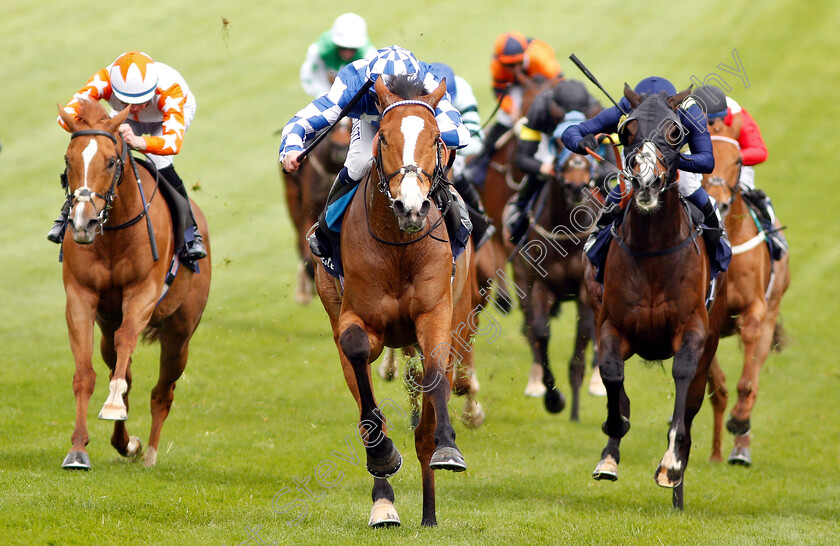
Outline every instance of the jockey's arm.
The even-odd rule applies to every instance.
[[[622,114],[621,110],[614,106],[601,111],[598,115],[579,124],[570,126],[561,136],[561,140],[567,149],[573,152],[586,154],[586,152],[579,149],[580,144],[584,136],[591,134],[596,135],[600,133],[610,134],[615,132]]]
[[[698,119],[698,115],[704,115],[698,105],[692,104],[687,112],[681,109],[680,112],[683,126],[687,129],[688,133],[686,140],[690,150],[691,155],[687,157],[680,153],[678,169],[695,173],[711,173],[714,168],[714,158],[712,145],[708,130],[705,127],[699,128],[694,124],[690,122],[690,119]],[[696,108],[698,111],[691,111]]]
[[[741,146],[741,155],[744,166],[752,166],[766,161],[768,154],[767,148],[764,142],[757,124],[753,118],[748,114],[746,110],[741,109],[742,125],[738,141]]]
[[[519,140],[515,160],[515,166],[527,174],[551,174],[552,164],[544,164],[535,157],[542,139],[541,133],[524,125],[521,130],[518,136]]]

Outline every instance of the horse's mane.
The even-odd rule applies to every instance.
[[[87,98],[79,98],[80,109],[77,116],[80,120],[91,126],[100,121],[108,119],[107,113],[99,101],[94,101]]]
[[[394,76],[388,79],[385,86],[392,92],[404,99],[410,99],[429,94],[421,80],[413,74],[401,74],[403,75]]]

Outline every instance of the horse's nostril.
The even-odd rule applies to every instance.
[[[426,199],[421,206],[420,211],[420,215],[422,216],[426,216],[430,210],[431,206],[430,200]]]
[[[91,230],[97,227],[98,223],[99,223],[98,218],[91,218],[87,223],[86,228],[87,230]]]
[[[402,215],[406,213],[405,205],[404,204],[401,200],[397,199],[398,200],[395,200],[393,204],[394,210],[397,214]]]

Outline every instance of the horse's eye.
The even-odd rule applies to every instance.
[[[113,158],[109,158],[106,168],[110,170],[111,169],[115,166],[116,162],[116,159],[112,157]]]

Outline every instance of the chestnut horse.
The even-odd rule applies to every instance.
[[[787,253],[778,261],[773,261],[754,212],[749,209],[743,197],[739,183],[740,167],[740,146],[734,135],[728,136],[713,133],[712,137],[716,169],[709,175],[704,176],[704,187],[718,202],[732,246],[733,257],[728,270],[727,306],[729,322],[724,328],[724,335],[739,333],[744,356],[742,375],[737,385],[738,399],[725,426],[735,436],[733,449],[727,459],[730,464],[750,465],[750,417],[757,397],[759,372],[771,350],[780,349],[781,325],[778,321],[781,300],[791,281]],[[714,430],[711,461],[722,461],[721,440],[723,417],[728,401],[724,375],[715,357],[709,376],[709,392],[714,409]],[[710,131],[732,130],[721,122],[714,126],[709,126]]]
[[[93,392],[96,376],[92,364],[94,323],[98,323],[101,334],[100,352],[110,371],[109,395],[98,418],[115,421],[111,443],[122,456],[137,457],[143,451],[139,439],[128,434],[125,426],[132,376],[130,367],[132,354],[142,333],[145,340],[159,340],[161,347],[159,377],[151,395],[152,424],[144,464],[152,467],[156,462],[161,429],[173,401],[175,384],[185,368],[189,342],[200,320],[208,297],[211,271],[209,238],[206,221],[199,208],[193,203],[194,215],[209,255],[198,262],[200,274],[181,266],[167,291],[166,277],[179,263],[173,259],[175,241],[169,207],[162,197],[156,198],[156,180],[145,168],[138,169],[117,129],[129,113],[128,107],[111,119],[99,103],[83,99],[79,119],[59,107],[60,116],[72,133],[65,157],[68,191],[72,198],[69,227],[74,235],[63,242],[63,278],[66,295],[66,318],[75,366],[73,388],[76,401],[76,422],[72,437],[72,449],[63,462],[63,468],[89,469],[87,415],[89,400]],[[150,221],[160,255],[158,262],[153,259],[146,217]],[[147,210],[143,195],[149,197]]]
[[[457,446],[447,407],[458,348],[469,347],[471,294],[476,285],[471,245],[454,261],[440,212],[433,206],[430,195],[437,185],[443,183],[443,147],[434,111],[446,90],[444,81],[429,95],[419,80],[398,75],[386,87],[383,76],[374,85],[383,112],[376,142],[376,167],[356,192],[344,217],[340,245],[344,276],[343,287],[316,262],[315,287],[328,314],[346,382],[360,409],[359,431],[366,442],[367,468],[374,478],[369,526],[399,525],[392,486],[386,481],[400,469],[403,459],[386,433],[386,427],[373,393],[370,365],[386,346],[395,348],[419,345],[425,374],[417,387],[422,393],[421,417],[415,431],[415,445],[422,472],[423,500],[422,525],[436,526],[434,469],[462,471],[467,467]],[[462,357],[472,359],[471,350]]]
[[[325,207],[331,185],[344,163],[350,143],[350,126],[348,118],[334,128],[328,140],[315,148],[298,170],[293,173],[281,173],[284,183],[286,203],[296,234],[296,247],[300,261],[298,266],[297,283],[295,298],[298,304],[307,305],[311,300],[314,289],[312,279],[314,274],[307,237],[307,233],[317,220],[319,214]]]
[[[632,182],[633,197],[624,212],[623,223],[615,232],[604,266],[603,287],[596,280],[592,264],[587,260],[586,281],[596,319],[596,331],[600,372],[607,391],[608,416],[602,427],[609,439],[593,475],[595,479],[617,480],[620,441],[630,428],[630,405],[624,386],[624,362],[636,353],[645,360],[659,361],[674,356],[672,373],[675,383],[674,409],[668,432],[668,448],[654,475],[657,485],[672,489],[672,501],[675,508],[683,508],[683,480],[691,445],[691,424],[703,401],[708,368],[717,348],[720,330],[725,319],[726,281],[724,272],[718,276],[719,293],[708,313],[704,300],[710,283],[710,266],[704,241],[682,204],[677,186],[678,147],[682,138],[679,118],[675,111],[690,89],[666,98],[664,94],[639,95],[625,85],[625,96],[634,110],[628,118],[623,138],[627,160],[624,177]]]
[[[516,282],[525,289],[526,294],[522,301],[524,316],[523,330],[528,339],[533,357],[532,379],[541,389],[537,392],[530,383],[526,393],[535,392],[543,396],[546,409],[552,413],[559,413],[565,406],[565,400],[557,388],[549,365],[548,348],[550,337],[549,320],[560,312],[561,303],[574,299],[577,305],[578,315],[574,352],[569,364],[569,378],[572,396],[571,420],[579,421],[579,392],[585,369],[585,351],[590,341],[594,339],[594,322],[592,310],[587,300],[583,271],[583,244],[590,231],[578,231],[579,220],[572,220],[572,213],[588,211],[592,224],[597,217],[594,202],[597,191],[592,180],[590,163],[581,155],[572,154],[563,164],[559,178],[554,178],[545,184],[534,206],[536,213],[530,212],[531,227],[522,250],[514,255],[513,264]]]

